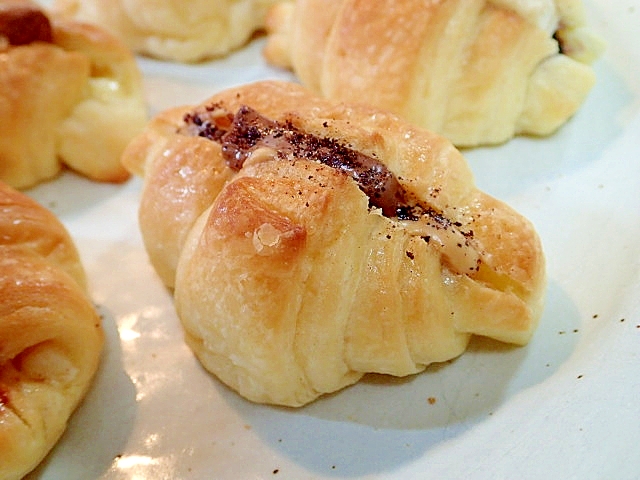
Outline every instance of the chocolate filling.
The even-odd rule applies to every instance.
[[[47,16],[39,9],[27,6],[17,6],[15,7],[0,7],[0,36],[6,38],[11,46],[16,46],[27,45],[36,41],[53,43],[53,32],[51,24]]]
[[[275,150],[279,158],[302,158],[319,162],[345,173],[355,180],[363,192],[369,197],[371,205],[381,209],[386,216],[395,216],[399,206],[405,203],[405,192],[394,175],[379,161],[354,150],[330,138],[322,138],[299,130],[290,121],[278,122],[266,118],[250,107],[242,106],[234,116],[217,117],[213,124],[196,115],[187,115],[185,119],[187,123],[192,123],[198,127],[198,135],[211,139],[221,144],[223,157],[230,168],[238,171],[252,152],[258,148],[265,147]]]
[[[459,229],[463,225],[459,222],[452,222],[441,212],[431,206],[418,202],[410,202],[411,196],[402,186],[395,175],[381,162],[344,145],[335,139],[320,137],[301,131],[291,121],[279,122],[267,118],[248,106],[242,106],[234,116],[219,104],[213,104],[206,107],[206,111],[189,113],[184,116],[186,132],[215,141],[221,145],[223,157],[230,168],[240,171],[246,159],[258,148],[265,147],[275,150],[279,158],[303,158],[322,163],[342,172],[355,180],[362,191],[368,196],[370,205],[381,209],[383,214],[388,217],[396,217],[400,220],[416,221],[427,216],[429,225],[437,229]],[[466,232],[459,231],[467,240],[473,236],[473,230]]]

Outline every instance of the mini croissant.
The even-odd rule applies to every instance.
[[[587,28],[581,0],[440,0],[427,2],[419,0],[342,0],[330,2],[319,0],[297,0],[279,4],[272,8],[267,18],[268,42],[263,54],[270,63],[292,69],[303,84],[317,93],[335,100],[366,103],[398,113],[407,120],[441,134],[461,148],[502,143],[519,134],[548,135],[554,132],[577,111],[595,82],[595,75],[590,65],[602,50],[603,42]]]
[[[60,438],[71,415],[88,390],[99,364],[103,343],[103,332],[98,314],[86,292],[84,271],[75,246],[66,230],[53,214],[25,195],[0,182],[0,478],[7,480],[21,478],[38,465]]]
[[[95,181],[120,182],[130,177],[119,161],[122,151],[135,134],[141,131],[147,120],[146,106],[142,89],[142,79],[133,55],[122,43],[97,27],[55,17],[28,0],[0,0],[0,156],[0,179],[15,188],[24,189],[54,177],[64,165]]]
[[[545,277],[542,245],[531,223],[502,202],[478,190],[463,156],[444,138],[411,125],[393,115],[361,106],[351,106],[318,98],[299,85],[283,82],[259,82],[221,92],[198,106],[178,108],[160,113],[126,150],[122,161],[134,172],[145,176],[139,215],[142,234],[152,262],[166,284],[174,288],[176,309],[186,332],[186,340],[206,368],[249,400],[297,407],[354,383],[367,372],[405,376],[462,354],[473,333],[520,345],[529,342],[541,314]]]
[[[263,28],[267,11],[270,6],[281,0],[54,0],[54,10],[67,17],[100,25],[121,39],[135,52],[170,61],[181,62],[196,62],[226,55],[247,43],[254,32]]]

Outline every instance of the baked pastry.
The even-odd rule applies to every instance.
[[[21,478],[38,465],[62,435],[70,416],[87,392],[99,363],[103,342],[103,333],[99,317],[87,294],[85,274],[76,249],[67,231],[52,213],[25,195],[0,182],[0,329],[0,478],[7,480]]]
[[[543,136],[553,133],[577,111],[596,80],[591,64],[602,50],[603,42],[585,26],[585,14],[580,0],[442,0],[427,2],[416,0],[384,1],[348,0],[329,2],[318,0],[298,0],[273,7],[267,17],[268,42],[264,51],[265,58],[273,64],[292,69],[303,84],[317,93],[335,100],[367,103],[400,114],[407,120],[447,137],[457,146],[464,147],[502,143],[519,134]]]
[[[121,38],[134,52],[170,61],[185,62],[195,62],[225,55],[247,43],[253,34],[263,28],[267,9],[278,0],[151,0],[55,0],[54,8],[65,15],[84,21],[92,22],[102,26]]]
[[[299,85],[285,82],[257,82],[221,92],[199,105],[160,112],[126,150],[122,162],[144,178],[139,215],[142,234],[152,262],[166,284],[174,288],[175,304],[186,334],[186,340],[206,368],[249,400],[297,407],[353,383],[368,371],[403,376],[421,371],[426,365],[460,356],[473,333],[520,345],[530,340],[541,313],[545,280],[544,257],[539,239],[531,223],[502,202],[478,190],[463,156],[447,139],[404,122],[399,117],[362,106],[351,106],[318,98]]]
[[[0,179],[18,189],[27,188],[55,176],[64,165],[96,181],[119,182],[126,180],[130,175],[120,164],[120,156],[127,143],[142,129],[148,118],[142,87],[142,78],[132,53],[118,40],[96,27],[51,16],[35,4],[24,0],[0,0],[0,121],[3,127],[0,131]]]

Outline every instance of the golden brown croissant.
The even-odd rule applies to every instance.
[[[279,0],[74,0],[55,0],[54,8],[65,15],[84,21],[92,22],[102,26],[121,38],[135,52],[166,60],[184,62],[194,62],[225,55],[245,44],[256,31],[263,28],[267,9]]]
[[[84,396],[98,367],[103,341],[103,333],[99,317],[86,292],[84,271],[74,244],[65,228],[52,213],[25,195],[0,182],[0,314],[0,478],[8,480],[21,478],[42,460],[61,436],[72,413]]]
[[[0,123],[0,179],[17,188],[26,188],[56,175],[63,164],[85,176],[98,181],[121,182],[130,176],[120,163],[120,155],[131,138],[142,129],[147,119],[141,76],[132,53],[119,41],[96,27],[72,21],[50,17],[32,2],[21,0],[0,0]]]
[[[159,114],[125,152],[122,160],[132,171],[145,176],[139,215],[141,230],[152,262],[168,286],[174,286],[176,307],[189,344],[205,367],[246,398],[253,401],[298,406],[357,381],[367,371],[403,376],[421,371],[426,365],[451,359],[464,351],[472,333],[522,345],[530,339],[540,315],[545,281],[544,260],[540,241],[531,223],[505,204],[478,190],[463,156],[445,138],[413,126],[395,116],[361,106],[349,106],[316,97],[299,85],[277,82],[260,82],[221,92],[199,106],[178,108]]]
[[[271,63],[292,69],[304,85],[327,98],[345,101],[366,103],[401,114],[407,120],[441,134],[458,146],[472,146],[501,143],[518,134],[548,135],[555,131],[577,111],[596,80],[590,64],[602,51],[602,42],[586,26],[581,0],[442,0],[427,2],[419,0],[386,1],[348,0],[329,2],[318,0],[298,0],[274,6],[267,18],[268,42],[263,54]]]

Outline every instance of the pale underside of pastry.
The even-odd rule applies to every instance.
[[[119,37],[135,52],[170,61],[185,62],[195,62],[225,55],[247,43],[253,34],[263,28],[267,9],[279,0],[77,0],[56,0],[54,6],[56,10],[67,16],[101,25]]]
[[[477,190],[463,155],[445,138],[413,126],[393,115],[361,106],[350,106],[321,99],[295,83],[260,82],[221,92],[199,106],[175,108],[158,114],[126,150],[122,160],[130,170],[145,177],[138,219],[150,260],[166,284],[174,289],[176,307],[189,344],[205,367],[228,385],[252,401],[297,406],[354,383],[368,371],[401,376],[417,373],[427,365],[452,359],[464,352],[472,333],[520,345],[529,342],[541,314],[545,284],[544,259],[541,244],[532,224],[504,203]]]
[[[143,127],[148,119],[141,74],[131,51],[118,40],[97,27],[55,17],[26,0],[2,0],[0,4],[0,98],[0,179],[16,188],[24,189],[52,178],[65,166],[95,181],[120,182],[130,177],[120,162],[120,157],[126,145]],[[15,35],[16,30],[23,33],[22,37]]]
[[[344,0],[329,2],[318,0],[298,0],[275,5],[267,16],[268,42],[264,51],[265,58],[273,64],[292,69],[302,83],[317,93],[335,100],[366,103],[397,113],[407,120],[445,136],[459,147],[500,144],[517,135],[545,136],[553,133],[577,112],[595,83],[595,76],[591,64],[603,50],[603,42],[587,27],[582,2],[578,0],[441,0],[427,2],[420,0],[384,1]]]
[[[4,480],[19,479],[36,467],[54,446],[66,428],[67,421],[86,394],[99,364],[103,342],[103,333],[99,316],[87,293],[85,275],[78,253],[67,231],[52,213],[23,194],[0,182],[0,325],[0,477]]]

